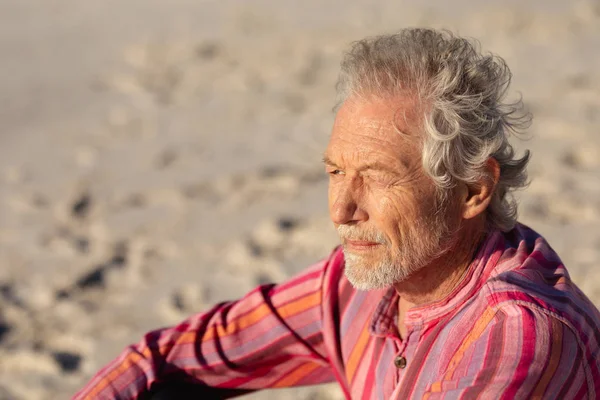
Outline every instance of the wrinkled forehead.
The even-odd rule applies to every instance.
[[[414,101],[406,97],[393,98],[355,97],[345,101],[338,110],[326,153],[331,158],[353,155],[368,155],[371,159],[375,158],[390,159],[399,158],[403,164],[409,163],[410,159],[420,158],[421,131],[417,108]]]
[[[334,128],[338,125],[349,125],[369,129],[393,128],[405,136],[417,136],[420,134],[422,122],[422,107],[414,96],[404,95],[382,97],[373,95],[366,95],[362,96],[354,95],[345,100],[337,110]]]

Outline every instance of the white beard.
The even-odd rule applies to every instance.
[[[338,226],[338,232],[342,239],[367,240],[379,243],[387,249],[379,248],[364,254],[355,253],[344,248],[345,264],[345,275],[352,285],[358,290],[371,290],[387,288],[405,280],[416,272],[429,264],[436,258],[448,251],[449,237],[449,231],[446,226],[422,222],[415,224],[397,249],[390,249],[390,245],[382,233],[373,231],[360,232],[358,227],[343,225]],[[431,225],[437,228],[435,232],[431,232]]]
[[[360,255],[344,250],[345,264],[345,274],[347,278],[354,287],[359,290],[369,290],[382,289],[404,280],[414,271],[409,271],[395,264],[387,257],[383,260],[379,261],[376,265],[372,265],[367,266],[367,261]]]

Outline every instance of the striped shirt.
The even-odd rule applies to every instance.
[[[436,303],[410,309],[406,316],[407,336],[401,340],[398,333],[398,295],[395,290],[357,291],[344,276],[344,260],[342,250],[336,248],[330,256],[283,284],[261,286],[237,301],[220,304],[206,312],[193,316],[177,326],[148,333],[140,343],[130,346],[115,360],[100,371],[73,399],[133,399],[157,381],[184,380],[218,388],[253,390],[308,385],[337,381],[348,399],[517,399],[540,398],[563,399],[596,399],[600,394],[600,312],[571,281],[563,264],[544,238],[522,224],[507,233],[496,231],[487,236],[461,282],[447,298]]]

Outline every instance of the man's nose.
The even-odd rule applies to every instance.
[[[344,185],[344,187],[339,187],[330,191],[331,200],[330,213],[330,217],[333,223],[337,225],[350,224],[360,222],[368,219],[367,214],[357,201],[358,195],[357,191],[350,185]]]

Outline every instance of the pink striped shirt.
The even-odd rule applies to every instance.
[[[148,333],[140,343],[130,346],[115,360],[100,371],[73,399],[133,399],[156,382],[179,379],[215,387],[253,390],[315,384],[337,380],[348,399],[523,399],[527,398],[596,399],[600,394],[600,313],[573,283],[557,255],[542,237],[522,224],[508,233],[494,232],[488,235],[459,286],[444,300],[408,311],[406,318],[408,333],[404,339],[399,338],[397,327],[397,295],[394,289],[364,292],[355,290],[345,278],[343,253],[338,247],[330,256],[283,284],[261,286],[237,301],[220,304],[204,313],[193,316],[177,326]]]

